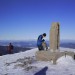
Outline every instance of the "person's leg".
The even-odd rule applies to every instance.
[[[38,50],[40,50],[40,46],[38,46]]]
[[[38,50],[41,51],[42,50],[42,46],[38,46]]]
[[[11,54],[11,50],[8,50],[8,53]]]
[[[44,48],[45,47],[41,46],[41,50],[44,50]]]

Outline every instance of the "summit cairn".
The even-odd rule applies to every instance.
[[[54,22],[54,24],[53,22],[50,30],[50,37],[49,38],[50,42],[49,40],[50,44],[50,50],[49,48],[46,52],[45,50],[39,51],[36,52],[36,58],[39,62],[39,60],[44,61],[51,61],[52,60],[54,65],[55,64],[56,64],[57,59],[63,56],[67,57],[65,56],[68,55],[72,57],[74,60],[75,56],[75,53],[71,51],[60,51],[59,47],[60,41],[60,26],[58,22]]]

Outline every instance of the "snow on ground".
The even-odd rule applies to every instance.
[[[40,72],[38,75],[71,75],[75,75],[75,60],[73,60],[73,58],[69,56],[63,56],[57,60],[57,64],[55,65],[52,64],[52,60],[51,62],[49,61],[46,62],[42,61],[37,61],[35,57],[36,51],[39,49],[36,48],[34,49],[23,52],[13,54],[9,55],[11,54],[8,55],[0,56],[0,75],[37,75],[36,73],[37,73],[43,69],[43,68],[48,67],[48,69],[46,68],[48,70],[44,70],[46,72],[43,74],[43,72],[42,70],[42,74]],[[75,53],[75,49],[65,48],[60,48],[61,51],[74,51]]]

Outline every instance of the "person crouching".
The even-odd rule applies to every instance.
[[[37,40],[37,46],[39,51],[44,50],[43,43],[45,40],[42,38],[46,37],[46,33],[43,33],[41,36],[40,34]]]

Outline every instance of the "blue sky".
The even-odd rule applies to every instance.
[[[39,35],[45,32],[46,34],[47,32],[47,36],[46,38],[48,41],[49,37],[49,33],[52,22],[59,22],[60,24],[60,39],[63,40],[61,39],[66,39],[75,40],[75,33],[74,35],[75,31],[75,0],[0,0],[0,40],[28,40],[37,39],[38,35]]]

